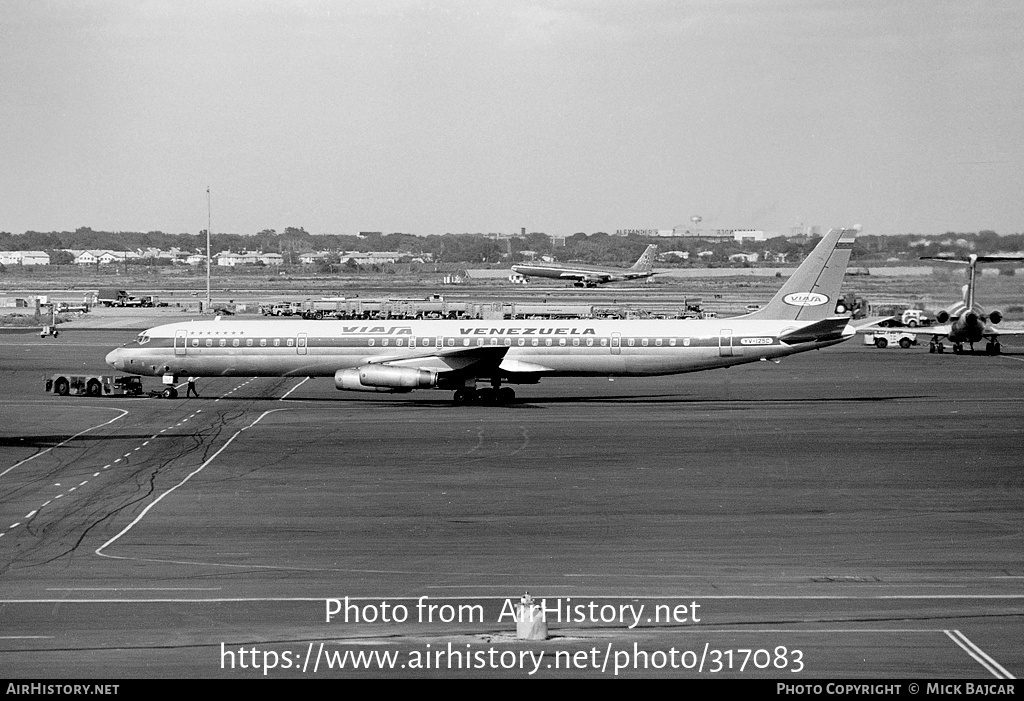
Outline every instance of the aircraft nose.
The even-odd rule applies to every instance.
[[[116,348],[106,355],[105,362],[112,367],[118,370],[124,370],[124,362],[122,349]]]

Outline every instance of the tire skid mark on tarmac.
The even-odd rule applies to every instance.
[[[42,450],[23,460],[0,472],[0,478],[22,465],[38,457],[66,444],[83,435],[94,430],[110,424],[120,419],[129,414],[129,410],[120,409],[112,407],[87,407],[80,408],[84,408],[119,411],[121,414],[113,419],[91,427],[77,433],[58,444]]]
[[[183,441],[179,448],[171,453],[169,445],[162,452],[132,465],[127,463],[114,473],[121,477],[117,482],[98,492],[78,495],[73,493],[75,486],[53,499],[79,497],[72,500],[65,499],[60,505],[71,504],[63,513],[53,512],[53,519],[45,521],[39,528],[33,527],[40,518],[38,513],[31,523],[25,523],[25,532],[40,539],[38,543],[21,548],[16,559],[0,565],[0,574],[10,567],[30,567],[49,563],[74,553],[95,527],[102,525],[122,512],[147,499],[159,488],[157,481],[166,471],[182,461],[191,459],[204,460],[219,437],[232,422],[244,415],[244,411],[226,411],[213,418],[213,423],[204,431],[181,436]],[[55,540],[47,538],[51,530],[60,527]],[[20,562],[38,555],[43,555],[22,564]],[[55,554],[49,551],[55,547],[60,548]],[[69,537],[75,540],[67,543]]]
[[[115,410],[125,412],[116,419],[109,421],[81,432],[57,445],[40,452],[27,459],[20,462],[8,469],[3,474],[8,472],[30,460],[65,444],[87,432],[108,424],[115,420],[121,418],[128,413],[126,410],[116,409]],[[66,460],[58,458],[56,467],[50,470],[46,475],[29,482],[22,486],[22,488],[32,487],[42,479],[46,479],[51,475],[57,473],[63,473],[66,469],[67,465],[77,462],[77,457]],[[121,457],[106,465],[102,469],[104,470],[131,457],[133,453],[138,451],[150,444],[149,439],[133,450],[126,453]],[[203,411],[198,409],[187,417],[176,424],[168,427],[159,432],[162,433],[182,425]],[[256,379],[251,377],[251,379],[234,387],[229,393],[234,391],[242,387]],[[66,494],[63,493],[46,502],[47,504],[56,499],[62,498]],[[83,454],[88,452],[88,446],[84,446],[80,449]],[[15,492],[2,495],[5,499],[9,499]],[[22,524],[20,523],[9,526],[9,530]],[[71,488],[67,492],[74,492],[78,488]],[[159,434],[153,434],[150,439],[154,438]],[[0,532],[1,538],[6,532]],[[96,477],[100,473],[96,472],[93,476]],[[82,486],[88,482],[86,481],[78,486]]]
[[[44,475],[23,485],[21,489],[28,488],[34,486],[44,479],[49,479],[54,474],[60,472],[66,472],[68,466],[74,464],[79,461],[77,456],[73,456],[68,459],[54,457],[57,463],[54,468],[50,470]],[[61,493],[42,504],[37,511],[41,509],[53,501],[64,497],[65,493]],[[8,500],[20,490],[15,491],[3,496]],[[121,462],[126,457],[130,456],[134,450],[114,462]],[[114,463],[109,463],[103,466],[102,470],[106,470],[111,467]],[[78,485],[78,487],[85,486],[90,480],[85,480]],[[82,453],[88,453],[88,446],[81,448]],[[98,477],[102,471],[91,474],[93,478]],[[203,410],[198,410],[190,416],[198,415]],[[77,487],[72,487],[68,492],[76,491]],[[142,446],[135,448],[136,451],[140,450]],[[148,445],[149,441],[146,441],[143,446]],[[59,482],[53,486],[60,486]],[[90,469],[94,468],[87,468],[86,473]]]
[[[264,412],[249,424],[239,429],[219,448],[210,457],[205,459],[200,466],[191,472],[182,480],[155,499],[130,523],[121,531],[98,548],[95,553],[100,556],[118,559],[136,559],[122,556],[108,555],[101,552],[114,543],[132,528],[155,506],[166,496],[170,494],[204,469],[239,436],[245,431],[253,427],[268,415],[285,409],[272,409]]]
[[[105,523],[120,513],[149,498],[159,489],[158,480],[169,468],[191,458],[205,464],[220,437],[232,424],[245,416],[248,410],[234,408],[207,414],[213,421],[204,429],[175,437],[185,442],[184,447],[170,455],[164,450],[152,457],[136,456],[138,467],[132,468],[130,459],[142,446],[105,465],[102,469],[115,468],[111,474],[124,475],[112,488],[117,489],[131,488],[133,493],[118,497],[121,501],[111,509],[109,502],[111,498],[110,488],[97,493],[76,492],[82,484],[49,498],[33,512],[32,518],[12,524],[11,528],[24,526],[24,532],[39,539],[38,543],[27,546],[19,542],[18,558],[0,564],[0,574],[12,567],[28,567],[48,563],[74,553],[94,528]],[[82,528],[72,544],[61,544],[61,534],[57,534],[56,543],[45,537],[59,524],[69,535]],[[202,413],[201,409],[158,433],[163,433],[185,424],[191,419]],[[41,514],[43,506],[73,504],[65,513],[53,512],[53,506]],[[52,548],[55,544],[62,549],[56,554],[48,553],[41,559],[32,557]],[[66,470],[69,463],[56,457],[58,464],[54,471]],[[40,523],[41,517],[53,513],[54,519]],[[66,498],[77,497],[75,501],[57,501]],[[145,433],[151,438],[158,434]]]
[[[162,458],[155,469],[147,468],[145,463],[140,463],[140,468],[132,476],[140,479],[136,483],[136,494],[117,507],[107,511],[98,517],[84,529],[72,547],[51,559],[52,560],[75,551],[94,528],[101,525],[121,512],[151,497],[158,489],[157,480],[167,468],[195,453],[199,453],[198,459],[204,461],[212,446],[232,422],[244,416],[244,411],[220,412],[211,428],[210,438],[196,434],[190,434],[192,446],[172,455]]]

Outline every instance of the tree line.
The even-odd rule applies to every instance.
[[[555,246],[552,238],[540,231],[498,240],[477,234],[451,234],[420,236],[410,234],[373,232],[360,235],[311,234],[300,227],[287,227],[281,233],[268,228],[252,235],[214,233],[211,237],[212,252],[256,250],[281,253],[287,262],[296,261],[299,254],[326,250],[343,251],[396,251],[415,256],[429,255],[434,261],[445,263],[486,264],[514,262],[534,257],[551,256],[554,260],[626,265],[632,264],[649,243],[657,244],[660,251],[688,251],[692,265],[698,253],[711,250],[713,260],[722,260],[737,252],[784,253],[791,263],[803,258],[820,239],[776,237],[760,242],[711,241],[689,238],[620,237],[601,232],[590,234],[580,232],[564,238],[564,245]],[[206,253],[206,232],[171,234],[159,231],[143,232],[107,232],[81,227],[72,232],[44,232],[28,231],[22,234],[0,233],[0,250],[41,250],[50,252],[54,264],[69,264],[68,256],[55,253],[61,249],[140,250],[150,248]],[[1024,234],[999,235],[991,230],[966,233],[956,232],[927,236],[913,234],[858,236],[853,253],[853,260],[882,260],[893,257],[909,260],[928,255],[1008,252],[1024,250]]]

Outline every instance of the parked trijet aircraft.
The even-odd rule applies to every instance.
[[[534,383],[548,376],[648,376],[684,373],[778,358],[839,343],[855,335],[848,318],[833,315],[855,234],[853,229],[830,231],[766,306],[745,316],[722,319],[645,320],[445,321],[438,320],[363,322],[339,321],[226,320],[218,319],[169,324],[143,331],[134,344],[111,351],[105,360],[117,370],[163,377],[166,397],[176,397],[174,386],[179,376],[332,376],[338,390],[405,392],[418,389],[453,389],[455,403],[508,403],[516,396],[509,384]]]
[[[1024,330],[999,329],[996,325],[1002,322],[1003,314],[997,310],[987,310],[975,302],[976,264],[984,262],[1024,261],[1024,256],[972,255],[962,259],[943,256],[927,256],[921,258],[968,265],[968,282],[962,289],[962,300],[939,312],[936,316],[936,321],[940,324],[925,330],[933,335],[929,344],[929,353],[941,353],[945,350],[941,338],[946,337],[952,344],[953,353],[962,353],[966,342],[974,352],[974,343],[987,339],[985,350],[987,354],[996,355],[1000,353],[1001,347],[999,340],[1000,335],[1024,335]]]

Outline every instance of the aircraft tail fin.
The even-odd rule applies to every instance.
[[[654,259],[657,249],[657,245],[651,243],[645,250],[636,262],[630,269],[631,272],[650,272],[653,268]]]
[[[762,308],[743,317],[749,319],[761,319],[811,321],[819,321],[835,315],[835,307],[852,250],[853,243],[860,227],[846,229],[834,228],[826,234],[811,253],[789,278],[778,293]]]
[[[1024,261],[1024,255],[983,255],[971,254],[966,257],[955,257],[950,255],[922,256],[921,260],[935,260],[950,263],[968,265],[968,284],[963,287],[962,300],[968,310],[974,307],[976,272],[977,263],[986,262],[1001,262]]]

